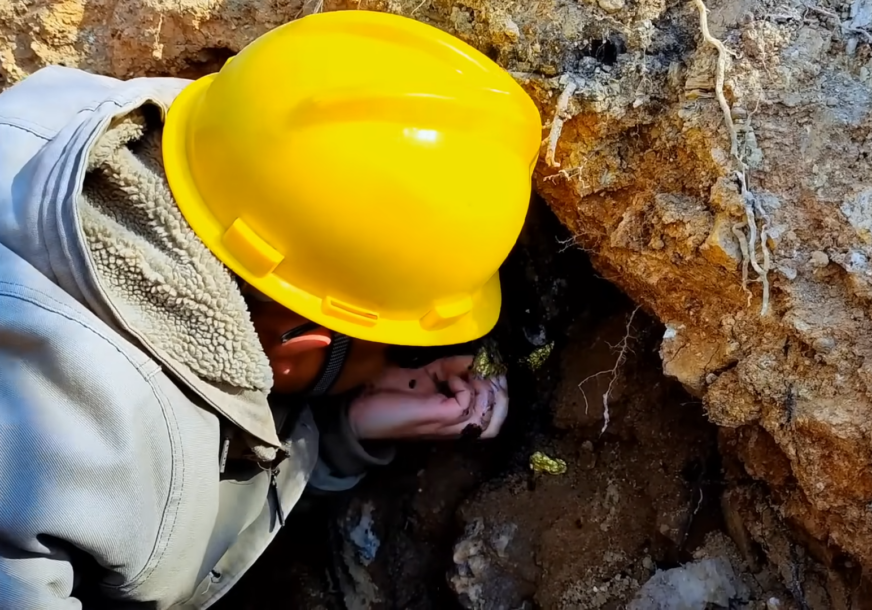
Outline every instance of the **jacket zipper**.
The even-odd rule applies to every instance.
[[[277,468],[275,469],[270,469],[270,492],[274,500],[277,517],[280,527],[284,527],[285,521],[282,508],[279,497],[278,488],[277,476],[281,471]]]

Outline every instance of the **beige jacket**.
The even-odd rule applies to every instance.
[[[308,406],[298,403],[268,404],[271,372],[235,280],[194,235],[179,212],[166,185],[160,159],[160,134],[165,110],[188,81],[150,78],[125,82],[53,66],[40,71],[0,95],[0,608],[52,610],[80,608],[208,608],[236,582],[268,545],[309,483],[326,490],[353,486],[367,465],[386,463],[389,457],[369,454],[349,435],[341,407],[327,421],[328,454],[342,459],[319,460],[319,433]]]

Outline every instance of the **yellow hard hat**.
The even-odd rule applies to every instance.
[[[219,71],[187,86],[170,107],[164,128],[163,153],[168,183],[184,216],[200,239],[228,268],[271,299],[326,328],[352,337],[389,344],[427,346],[460,343],[482,337],[496,324],[501,302],[498,270],[518,238],[528,209],[532,174],[540,147],[542,127],[537,107],[510,75],[475,49],[436,28],[397,15],[357,10],[316,14],[281,26],[253,41]]]

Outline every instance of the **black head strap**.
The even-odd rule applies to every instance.
[[[311,389],[307,392],[307,396],[316,397],[325,395],[336,383],[349,356],[351,344],[351,338],[345,335],[331,331],[331,342],[328,347],[323,367],[317,379]],[[302,335],[319,327],[316,323],[307,322],[284,333],[281,337],[281,342],[284,343],[294,338]]]
[[[331,344],[328,347],[324,366],[317,381],[314,386],[309,392],[309,396],[315,397],[322,396],[330,391],[338,379],[347,360],[350,352],[351,342],[351,338],[346,335],[333,332]]]

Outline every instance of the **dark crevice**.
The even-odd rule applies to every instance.
[[[606,38],[592,40],[578,51],[579,60],[586,57],[594,58],[601,65],[612,66],[617,62],[620,55],[626,53],[626,44],[622,36],[618,34],[613,34]]]
[[[196,79],[220,71],[228,59],[235,55],[234,51],[225,47],[210,47],[199,50],[186,58],[182,58],[182,62],[186,67],[177,73],[178,77],[183,78]]]

